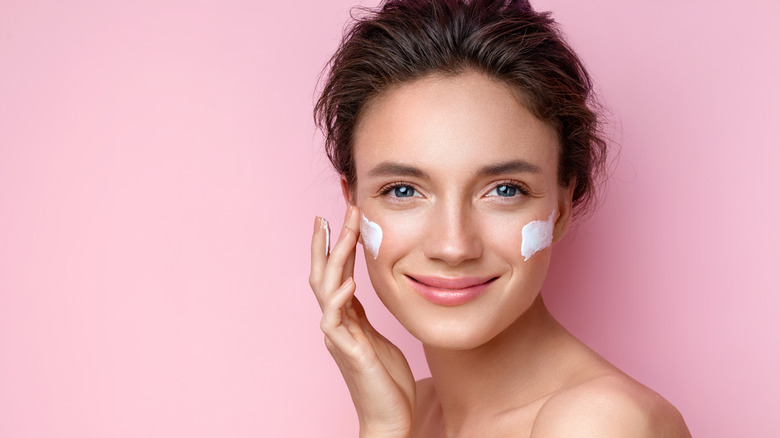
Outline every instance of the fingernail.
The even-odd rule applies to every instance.
[[[324,218],[317,216],[318,222],[321,229],[327,229],[328,225],[328,221]]]

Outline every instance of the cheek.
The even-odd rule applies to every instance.
[[[499,256],[500,258],[513,263],[517,260],[521,260],[522,229],[523,225],[526,221],[514,215],[506,215],[508,216],[492,217],[487,218],[480,223],[480,233],[485,249]]]
[[[547,220],[538,220],[530,222],[522,227],[522,238],[521,253],[525,261],[529,260],[535,253],[544,249],[551,245],[553,238],[553,231],[556,211],[554,208]]]
[[[392,311],[399,305],[396,295],[392,291],[396,290],[398,280],[393,272],[401,263],[407,266],[411,255],[415,255],[423,232],[419,219],[414,218],[404,215],[385,215],[366,212],[367,219],[375,223],[382,231],[381,243],[376,259],[371,253],[366,243],[367,239],[363,237],[363,245],[366,256],[366,265],[371,283],[376,293],[385,306]]]
[[[419,242],[420,237],[424,231],[420,225],[420,219],[412,215],[396,215],[388,216],[379,214],[368,216],[368,212],[361,222],[361,234],[365,252],[378,263],[392,263],[411,252]]]
[[[478,232],[481,240],[508,259],[527,261],[536,253],[551,245],[556,212],[554,209],[546,220],[535,220],[509,215],[498,217],[487,217],[480,221]],[[425,219],[414,215],[395,215],[391,218],[373,214],[370,218],[363,215],[360,228],[364,249],[371,259],[392,263],[408,254],[420,244],[425,235]]]
[[[535,220],[526,216],[520,217],[512,215],[486,218],[481,225],[481,233],[485,243],[507,260],[517,260],[521,262],[529,261],[534,254],[550,246],[552,242],[554,222],[556,211],[554,210],[546,220]]]

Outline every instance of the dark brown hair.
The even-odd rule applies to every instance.
[[[337,171],[345,177],[350,188],[354,189],[357,183],[353,153],[353,136],[361,111],[371,100],[390,87],[432,74],[454,75],[469,70],[474,70],[510,84],[530,112],[557,130],[560,141],[558,179],[561,186],[566,187],[574,177],[573,202],[577,212],[591,205],[595,198],[595,183],[603,173],[607,145],[601,134],[597,105],[592,93],[592,82],[582,63],[565,41],[549,13],[535,12],[527,0],[387,0],[378,11],[368,11],[347,30],[340,46],[329,62],[329,73],[314,111],[315,122],[325,133],[327,155]]]

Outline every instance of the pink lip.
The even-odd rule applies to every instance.
[[[485,291],[496,277],[464,277],[450,278],[426,276],[407,276],[413,288],[421,295],[429,301],[435,304],[445,306],[455,306],[467,303],[475,299]]]

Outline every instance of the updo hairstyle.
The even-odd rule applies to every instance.
[[[601,133],[598,106],[592,91],[592,82],[582,63],[566,42],[548,12],[535,12],[528,1],[516,0],[387,0],[375,11],[368,10],[347,29],[341,44],[327,66],[328,73],[314,111],[315,122],[325,135],[326,153],[335,168],[345,179],[353,192],[357,184],[353,150],[353,136],[362,111],[372,100],[388,89],[432,74],[453,75],[475,70],[509,85],[530,112],[556,130],[560,143],[558,175],[559,186],[566,187],[573,181],[573,205],[576,212],[589,208],[595,200],[595,185],[603,173],[606,156],[606,142]]]

